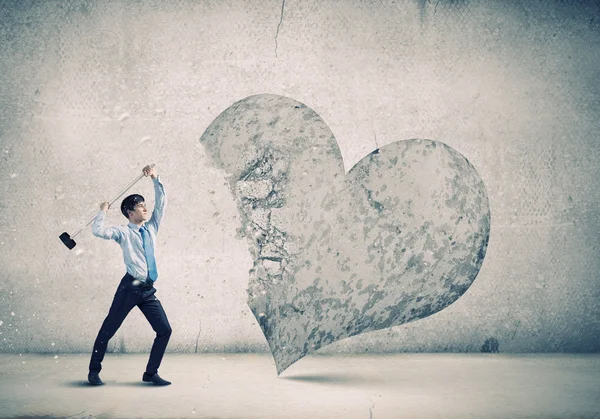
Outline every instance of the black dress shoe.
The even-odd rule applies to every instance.
[[[154,384],[154,385],[163,386],[169,385],[172,383],[168,381],[163,379],[156,373],[153,375],[149,375],[146,373],[144,373],[142,379],[145,382],[150,382]]]
[[[92,385],[100,385],[104,384],[100,378],[99,376],[99,372],[89,372],[88,377],[88,382]]]

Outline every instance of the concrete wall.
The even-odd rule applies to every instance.
[[[600,9],[594,2],[498,1],[271,1],[36,1],[0,2],[0,352],[89,352],[124,270],[119,245],[93,237],[89,227],[76,238],[77,247],[70,251],[57,238],[64,231],[72,233],[149,162],[156,162],[170,199],[159,237],[159,294],[174,330],[168,351],[268,351],[258,324],[246,304],[246,288],[252,260],[245,241],[235,237],[241,220],[223,174],[209,164],[198,139],[211,122],[232,103],[254,94],[271,93],[293,98],[315,110],[329,125],[338,142],[347,170],[376,147],[409,138],[427,138],[444,142],[465,155],[483,178],[490,198],[492,222],[489,246],[480,274],[465,295],[445,310],[426,319],[336,342],[321,351],[480,351],[487,338],[498,339],[501,352],[600,351],[600,262],[598,257],[600,178]],[[140,312],[134,310],[109,346],[113,351],[147,351],[154,335]],[[132,190],[152,200],[152,183],[145,178]],[[116,208],[106,217],[109,225],[126,222]]]

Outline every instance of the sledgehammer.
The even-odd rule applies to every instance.
[[[76,242],[72,239],[79,233],[96,218],[97,213],[96,213],[83,225],[71,236],[67,232],[63,232],[59,237],[66,247],[71,250],[76,246]],[[143,172],[132,181],[113,198],[109,203],[109,207],[120,197],[144,176]],[[153,168],[156,164],[151,164],[150,167]]]

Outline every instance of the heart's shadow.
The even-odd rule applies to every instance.
[[[309,374],[286,376],[279,376],[280,379],[298,382],[321,384],[348,385],[353,384],[358,385],[362,385],[367,382],[372,383],[372,377],[363,377],[355,375],[345,374],[333,374],[324,373],[320,374]]]
[[[367,155],[346,174],[338,144],[327,124],[314,111],[295,100],[275,95],[256,95],[237,102],[220,114],[205,131],[200,140],[211,163],[224,172],[240,214],[241,225],[238,230],[247,240],[254,263],[249,273],[248,303],[265,336],[275,360],[278,374],[306,354],[350,336],[391,327],[427,317],[449,306],[465,293],[475,279],[484,260],[490,233],[490,209],[485,186],[476,170],[462,154],[442,142],[419,139],[392,142]]]

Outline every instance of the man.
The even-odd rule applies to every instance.
[[[89,366],[88,382],[93,385],[104,384],[99,376],[102,361],[109,341],[114,335],[132,308],[136,306],[140,309],[156,333],[146,370],[142,377],[143,381],[162,386],[172,384],[158,376],[158,370],[172,331],[162,305],[155,295],[154,283],[158,278],[154,253],[156,237],[166,204],[164,188],[154,167],[146,166],[143,170],[143,175],[152,177],[155,193],[155,205],[150,219],[143,196],[135,194],[127,197],[121,203],[121,212],[130,222],[126,225],[111,227],[103,227],[104,220],[109,203],[103,202],[92,226],[92,231],[95,236],[108,240],[114,240],[121,245],[127,272],[120,282],[108,314],[104,321],[96,338]]]

